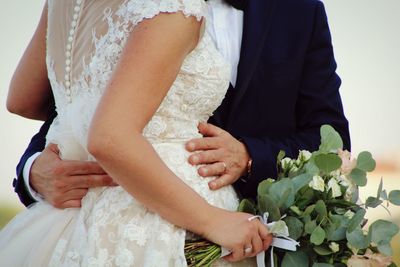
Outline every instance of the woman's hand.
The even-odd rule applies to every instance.
[[[272,241],[272,236],[269,232],[266,226],[257,219],[249,220],[253,215],[240,212],[231,212],[222,210],[218,210],[216,216],[211,216],[212,220],[205,228],[204,237],[209,240],[233,252],[224,258],[226,260],[232,262],[243,260],[244,258],[253,257],[259,253],[268,249]]]

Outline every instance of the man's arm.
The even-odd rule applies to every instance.
[[[322,3],[318,2],[315,12],[315,20],[312,38],[311,37],[305,60],[301,83],[296,106],[296,132],[288,137],[280,138],[256,137],[242,136],[235,138],[225,131],[209,124],[199,127],[200,132],[207,137],[189,142],[187,147],[189,151],[208,150],[194,155],[188,159],[194,165],[209,164],[198,169],[201,176],[221,176],[209,185],[213,190],[229,184],[234,184],[236,189],[245,197],[255,197],[258,185],[263,179],[276,177],[276,162],[279,151],[283,149],[288,157],[296,157],[299,151],[303,149],[313,151],[318,149],[320,142],[320,127],[324,124],[329,124],[337,130],[343,139],[345,148],[350,150],[350,140],[348,122],[344,115],[339,90],[341,82],[336,72],[336,63],[334,58],[330,32],[324,7]],[[245,170],[248,157],[252,159],[251,173],[244,181],[239,179]],[[237,139],[241,140],[246,146],[241,146]],[[221,163],[224,162],[227,166],[226,171]]]
[[[59,156],[58,145],[50,144],[45,148],[46,140],[46,136],[49,128],[56,115],[54,104],[51,109],[53,111],[46,122],[42,126],[37,134],[32,139],[28,147],[21,158],[17,166],[17,178],[13,180],[13,185],[22,203],[26,206],[28,206],[37,201],[37,195],[39,195],[55,207],[60,208],[65,208],[80,207],[81,199],[86,195],[88,188],[100,186],[113,186],[117,185],[113,181],[96,162],[62,160]],[[40,156],[34,157],[37,152],[40,152]],[[34,197],[30,192],[38,194]]]
[[[242,137],[242,140],[245,144],[252,159],[252,173],[247,182],[238,181],[236,187],[244,196],[253,196],[256,191],[258,183],[263,179],[271,177],[276,177],[276,164],[277,156],[280,150],[284,150],[287,156],[292,158],[297,157],[299,150],[303,149],[313,151],[318,149],[320,142],[320,127],[324,124],[329,124],[335,128],[339,133],[343,140],[345,149],[350,150],[350,137],[349,133],[348,122],[344,115],[342,103],[339,91],[341,81],[339,77],[336,73],[336,63],[334,57],[331,37],[326,14],[323,4],[318,1],[315,13],[315,20],[313,33],[305,59],[304,67],[301,84],[296,107],[296,118],[297,130],[295,134],[285,138],[262,138]]]
[[[26,150],[22,156],[16,168],[17,178],[13,180],[13,184],[15,191],[18,195],[21,201],[25,206],[29,206],[31,204],[35,202],[35,200],[29,192],[27,186],[30,186],[25,184],[23,173],[26,162],[35,154],[39,152],[43,151],[46,142],[45,138],[49,128],[56,115],[54,108],[53,107],[53,111],[49,117],[41,127],[38,133],[34,135],[31,141]]]

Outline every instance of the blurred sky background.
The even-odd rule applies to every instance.
[[[324,0],[332,34],[335,53],[338,64],[338,72],[342,79],[341,93],[344,104],[345,111],[350,123],[353,151],[357,153],[368,149],[378,161],[378,169],[371,177],[370,185],[363,193],[374,194],[380,177],[384,177],[385,187],[389,189],[400,189],[400,34],[400,0]],[[8,85],[14,70],[37,25],[44,1],[35,1],[17,0],[9,1],[1,0],[2,8],[0,19],[0,146],[0,205],[15,205],[20,208],[22,207],[12,189],[11,182],[15,175],[15,167],[31,137],[37,130],[41,123],[21,118],[7,112],[5,107]],[[393,215],[392,219],[400,225],[400,208],[392,208]],[[375,218],[379,216],[388,217],[384,211],[380,211],[370,216]],[[0,220],[2,215],[0,211]]]

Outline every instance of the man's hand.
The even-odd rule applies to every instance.
[[[30,174],[30,184],[34,190],[40,194],[51,204],[57,208],[72,208],[81,206],[81,200],[86,194],[89,188],[101,186],[112,186],[116,185],[113,181],[98,164],[94,162],[78,161],[62,160],[59,156],[59,151],[57,145],[50,143],[36,159],[32,166]]]
[[[209,184],[210,189],[215,190],[227,185],[233,184],[234,182],[247,173],[247,164],[249,160],[249,155],[244,144],[236,139],[226,131],[211,124],[205,123],[200,123],[198,127],[199,131],[205,137],[191,140],[186,145],[186,149],[190,152],[194,152],[199,151],[189,157],[189,162],[193,165],[206,165],[199,168],[198,172],[202,177],[219,176],[218,178],[211,182]]]

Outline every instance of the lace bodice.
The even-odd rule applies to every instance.
[[[195,16],[199,21],[204,17],[207,28],[207,6],[203,0],[52,0],[48,0],[48,7],[47,62],[49,77],[54,93],[58,117],[48,136],[56,136],[65,132],[72,132],[80,145],[85,150],[88,129],[98,102],[103,93],[122,52],[125,43],[132,29],[142,21],[153,17],[162,12],[181,12],[186,16]],[[228,88],[230,71],[229,67],[215,47],[206,30],[196,48],[187,56],[175,81],[155,114],[143,131],[144,135],[152,142],[162,142],[168,140],[185,140],[199,136],[197,128],[198,121],[206,121],[220,104]]]
[[[50,266],[59,267],[104,266],[187,267],[184,251],[185,239],[194,237],[183,229],[173,225],[149,210],[121,187],[91,187],[82,201],[79,209],[55,209],[44,200],[24,212],[7,227],[0,239],[0,258],[6,256],[5,266]],[[134,27],[143,20],[151,18],[162,12],[182,12],[187,16],[194,16],[199,20],[208,16],[204,0],[48,0],[47,67],[54,94],[58,116],[51,126],[46,141],[58,144],[63,159],[94,160],[87,151],[86,146],[88,129],[97,104],[118,61],[128,36]],[[226,186],[218,190],[210,190],[208,184],[213,178],[202,178],[195,167],[188,163],[189,152],[184,148],[184,140],[199,136],[197,128],[198,121],[206,121],[221,102],[228,87],[229,67],[217,51],[206,31],[196,48],[186,57],[176,79],[159,107],[143,132],[167,167],[179,178],[213,206],[234,211],[240,203],[232,186]],[[243,267],[255,266],[255,260],[249,259],[238,263],[230,263],[220,259],[212,266]],[[20,252],[16,258],[14,251]]]

